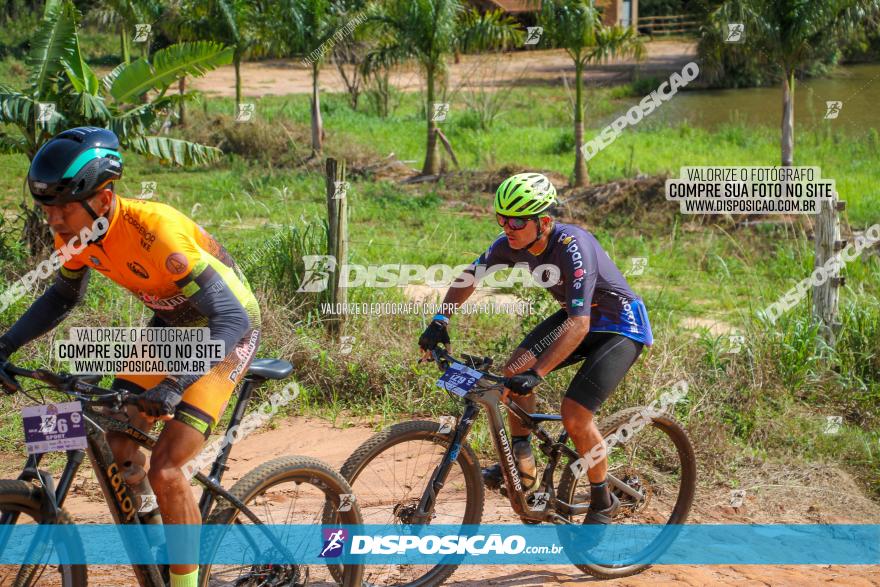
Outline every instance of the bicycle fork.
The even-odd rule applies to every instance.
[[[413,515],[409,523],[420,524],[429,523],[432,517],[437,494],[444,486],[450,471],[458,457],[463,443],[469,434],[472,428],[480,409],[473,401],[466,401],[466,406],[457,426],[454,431],[453,437],[440,463],[436,468],[429,481],[419,503],[417,511]]]

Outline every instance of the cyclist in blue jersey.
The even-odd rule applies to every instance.
[[[479,278],[486,270],[526,263],[531,271],[543,265],[545,277],[539,281],[560,304],[561,309],[547,318],[525,337],[506,364],[503,374],[511,379],[504,395],[532,414],[536,408],[534,390],[548,373],[560,368],[581,363],[565,394],[561,408],[563,423],[579,454],[586,455],[603,440],[594,420],[595,413],[624,377],[644,348],[654,343],[644,302],[634,293],[621,273],[593,235],[580,227],[554,221],[551,214],[557,202],[555,188],[545,176],[537,173],[521,173],[506,179],[497,189],[494,202],[497,221],[504,231],[449,289],[444,299],[444,308],[456,308],[471,296]],[[609,524],[620,503],[606,485],[607,461],[603,456],[587,472],[591,485],[590,507],[586,523]],[[537,484],[536,465],[531,449],[529,431],[512,418],[510,425],[514,451],[524,486],[531,488]],[[439,343],[449,344],[448,324],[451,311],[436,315],[418,341],[425,355]],[[502,481],[500,463],[482,470],[486,486],[498,488]]]

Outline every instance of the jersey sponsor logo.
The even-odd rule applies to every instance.
[[[94,256],[90,256],[89,259],[93,264],[95,269],[104,272],[110,272],[109,268],[104,267],[101,262],[98,258]]]
[[[171,254],[166,258],[165,263],[166,268],[170,273],[179,275],[185,273],[188,267],[188,259],[184,254],[177,252]]]
[[[125,211],[123,215],[124,220],[130,224],[141,236],[140,244],[145,250],[149,251],[156,238],[155,233],[148,231],[146,227],[141,224],[138,219],[127,211]]]
[[[577,241],[572,237],[563,232],[560,236],[559,241],[566,245],[568,245],[565,250],[571,258],[573,270],[574,268],[572,287],[575,289],[581,289],[585,273],[583,266],[582,256]]]
[[[583,297],[579,299],[572,299],[572,307],[583,307],[584,303]]]
[[[259,337],[259,331],[254,329],[246,345],[239,344],[234,348],[234,353],[239,359],[235,367],[229,375],[229,381],[236,382],[250,359],[255,353],[257,341]]]
[[[149,275],[143,266],[139,263],[134,261],[127,262],[127,266],[132,273],[143,279],[149,279]]]

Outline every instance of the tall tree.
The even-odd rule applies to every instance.
[[[473,50],[504,46],[520,40],[522,33],[511,19],[494,17],[484,18],[472,11],[466,11],[459,0],[390,0],[384,3],[374,5],[368,20],[375,23],[382,42],[368,58],[368,62],[387,64],[412,59],[418,62],[425,77],[426,87],[425,109],[427,121],[426,152],[422,175],[436,175],[439,170],[439,158],[437,144],[437,125],[433,115],[433,105],[445,82],[446,58],[458,48]]]
[[[587,185],[589,178],[583,149],[584,143],[584,98],[583,73],[588,64],[619,55],[631,55],[641,59],[644,49],[635,29],[618,26],[607,26],[602,24],[598,11],[589,3],[582,0],[543,0],[538,23],[544,28],[541,43],[565,49],[575,64],[575,97],[574,120],[575,147],[574,186],[581,187]]]
[[[808,67],[819,58],[820,53],[852,34],[865,19],[880,12],[880,0],[728,0],[710,14],[708,22],[714,33],[727,36],[727,23],[744,23],[744,44],[730,44],[727,50],[756,52],[764,56],[769,66],[776,68],[782,80],[781,161],[782,166],[793,166],[794,154],[794,104],[796,74]]]

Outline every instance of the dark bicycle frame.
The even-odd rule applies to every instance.
[[[566,524],[571,523],[571,516],[587,514],[589,504],[570,504],[557,499],[553,483],[553,475],[561,457],[566,456],[573,462],[579,459],[580,455],[565,444],[568,436],[564,430],[555,442],[539,425],[542,421],[562,421],[561,415],[551,414],[530,414],[514,403],[509,401],[507,408],[528,428],[533,431],[540,442],[540,449],[549,458],[537,490],[550,494],[544,509],[534,509],[529,505],[526,492],[513,479],[520,479],[509,438],[506,432],[500,409],[504,378],[480,371],[483,375],[463,398],[465,409],[455,429],[450,443],[440,464],[431,477],[421,498],[417,512],[413,515],[413,523],[430,523],[437,493],[441,490],[481,409],[486,411],[489,422],[489,429],[496,451],[499,456],[507,495],[511,506],[521,520],[528,523],[547,522]],[[443,351],[434,351],[437,364],[445,368],[451,360],[476,369],[475,362],[480,362],[479,358],[464,355],[468,362],[458,361]],[[610,485],[640,501],[645,499],[644,495],[609,473],[607,479]]]
[[[55,524],[74,478],[87,453],[115,523],[123,525],[140,525],[134,494],[124,480],[106,438],[106,432],[120,433],[150,451],[156,446],[157,438],[126,422],[103,415],[88,405],[83,405],[83,416],[86,426],[87,450],[67,450],[67,461],[56,488],[51,473],[38,469],[43,454],[30,455],[18,480],[38,482],[41,490],[43,513],[46,524]],[[199,508],[203,522],[219,496],[228,501],[256,525],[262,526],[262,522],[247,506],[220,485],[223,473],[229,469],[226,465],[233,443],[226,444],[216,458],[208,475],[198,472],[194,477],[203,487]],[[265,380],[244,377],[227,431],[240,424],[254,389]],[[132,565],[139,584],[143,587],[166,587],[157,564],[144,565]],[[77,382],[77,392],[84,394],[111,394],[116,392],[83,382]],[[139,541],[138,545],[127,542],[125,546],[130,555],[142,556],[147,544]],[[37,379],[41,378],[36,371],[6,367],[9,372]],[[280,552],[292,556],[271,532],[263,531]],[[0,518],[0,525],[16,523],[18,514],[4,513]],[[6,547],[5,538],[0,543],[0,550]],[[121,533],[126,538],[130,533]]]

